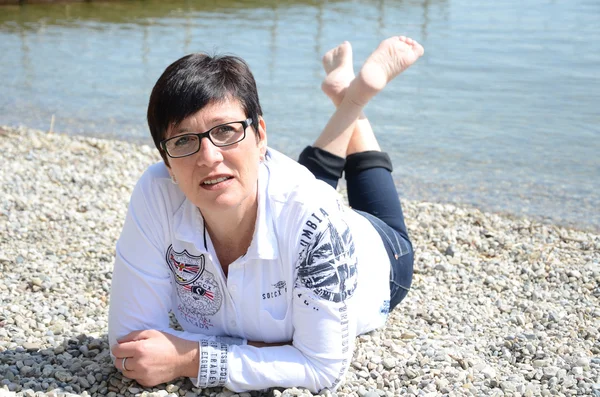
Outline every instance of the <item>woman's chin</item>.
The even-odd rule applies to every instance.
[[[227,192],[223,192],[222,194],[218,194],[214,197],[208,200],[205,198],[196,204],[202,210],[204,209],[208,211],[226,211],[235,209],[243,205],[246,198],[241,197],[236,194],[230,194]]]

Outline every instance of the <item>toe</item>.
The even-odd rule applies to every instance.
[[[423,46],[416,42],[415,43],[415,47],[420,55],[423,55],[424,54],[424,50]]]

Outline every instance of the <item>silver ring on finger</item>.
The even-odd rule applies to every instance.
[[[124,357],[122,360],[122,367],[124,371],[129,371],[126,367],[126,361],[128,357]]]

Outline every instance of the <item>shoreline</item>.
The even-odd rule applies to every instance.
[[[402,181],[401,176],[393,174],[394,181],[399,192],[402,203],[406,200],[417,202],[435,203],[445,205],[452,205],[472,211],[478,211],[488,214],[495,214],[516,221],[520,219],[524,219],[550,227],[557,227],[589,233],[600,234],[600,224],[594,221],[586,223],[579,223],[574,219],[559,218],[534,213],[520,212],[515,208],[508,208],[497,203],[464,202],[459,199],[454,200],[440,196],[439,190],[434,184],[424,188],[420,183],[412,181],[407,184]],[[139,138],[125,136],[114,133],[103,133],[101,137],[95,134],[64,132],[60,131],[56,132],[40,130],[21,125],[0,125],[0,130],[19,131],[31,130],[49,134],[63,135],[70,138],[85,138],[111,142],[122,142],[139,147],[149,147],[152,151],[156,151],[150,138]],[[345,178],[340,178],[339,189],[345,189]],[[273,146],[273,148],[285,154],[285,148]],[[157,154],[156,161],[162,160]]]
[[[355,354],[343,385],[331,395],[361,397],[408,395],[440,396],[485,395],[501,396],[574,395],[600,395],[600,234],[546,223],[524,217],[484,212],[475,208],[457,205],[403,200],[405,217],[415,248],[415,277],[411,292],[391,315],[385,328],[358,337]],[[53,134],[28,129],[0,127],[0,148],[4,160],[0,166],[0,301],[0,395],[164,396],[192,397],[198,395],[230,397],[235,394],[221,388],[198,390],[183,378],[170,384],[147,389],[118,374],[110,362],[106,334],[108,297],[115,244],[123,223],[131,190],[146,166],[160,159],[154,148],[121,141]],[[240,396],[310,396],[306,390],[278,389],[266,393],[252,392]]]

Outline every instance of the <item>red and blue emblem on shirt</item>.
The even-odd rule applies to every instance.
[[[181,252],[176,252],[171,244],[166,254],[166,261],[174,275],[174,278],[177,284],[184,286],[188,286],[198,279],[201,276],[205,269],[205,259],[203,254],[196,256],[189,254],[185,249]]]
[[[184,249],[178,253],[171,244],[167,250],[165,258],[169,268],[173,274],[173,279],[176,284],[176,292],[179,299],[179,309],[184,315],[193,320],[195,325],[207,330],[206,326],[202,326],[197,323],[198,319],[204,316],[214,315],[221,307],[223,296],[220,285],[215,277],[210,271],[206,270],[206,263],[205,254],[193,255]]]

